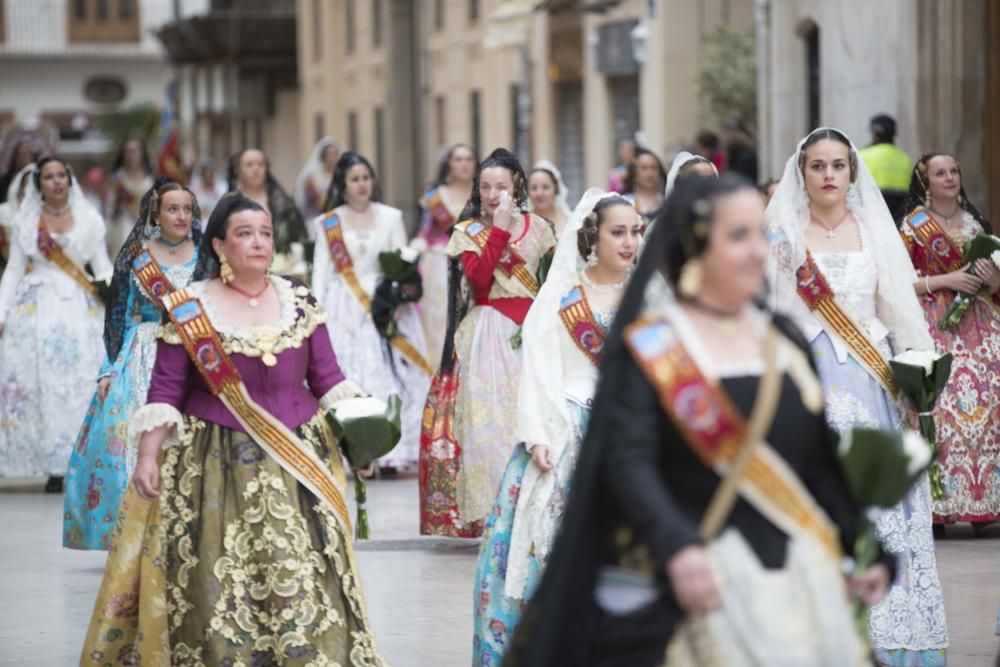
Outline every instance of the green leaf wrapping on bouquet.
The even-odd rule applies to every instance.
[[[326,412],[326,418],[345,456],[356,471],[367,467],[377,459],[389,453],[398,444],[401,433],[400,419],[401,401],[398,395],[392,394],[381,411],[373,411],[366,405],[378,399],[364,398],[346,399],[338,402]],[[370,531],[367,507],[367,487],[360,474],[355,472],[355,498],[357,509],[355,524],[355,537],[360,540],[369,539]]]
[[[539,286],[543,285],[546,280],[554,258],[554,250],[551,250],[540,258],[536,275],[537,282]]]
[[[993,259],[994,253],[1000,252],[1000,238],[993,235],[981,232],[972,240],[966,253],[965,258],[969,265],[965,272],[975,275],[974,263],[980,259],[985,259],[994,263],[1000,270],[1000,266]],[[960,324],[962,317],[976,299],[982,288],[975,293],[970,295],[959,291],[940,319],[937,324],[937,328],[942,331],[955,328]]]
[[[514,333],[510,336],[509,341],[512,349],[517,350],[522,346],[523,342],[522,334],[523,332],[523,326],[518,326]]]
[[[904,498],[920,475],[928,468],[932,459],[929,448],[922,442],[916,442],[913,438],[921,439],[916,433],[911,432],[904,437],[904,432],[870,429],[855,429],[842,437],[838,451],[842,469],[853,499],[862,508],[888,508],[897,504]]]
[[[404,282],[413,277],[418,270],[419,253],[409,248],[380,252],[378,256],[379,265],[384,277],[391,281]]]

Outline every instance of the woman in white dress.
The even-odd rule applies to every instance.
[[[402,303],[395,308],[394,318],[398,333],[390,341],[379,330],[371,314],[372,301],[383,278],[378,254],[406,248],[407,238],[401,211],[381,203],[375,172],[368,161],[356,152],[347,151],[338,160],[327,196],[331,209],[314,220],[317,241],[312,272],[312,290],[317,300],[330,314],[328,325],[331,340],[341,366],[346,374],[359,380],[370,394],[384,400],[396,393],[402,400],[402,437],[396,448],[379,462],[385,472],[406,467],[415,467],[419,457],[419,441],[423,408],[430,382],[421,322],[413,303]]]
[[[13,221],[10,261],[0,282],[0,477],[37,477],[49,475],[46,491],[60,492],[77,432],[87,410],[90,392],[85,389],[95,383],[104,356],[103,339],[104,308],[91,279],[108,280],[114,271],[106,250],[105,225],[98,212],[88,204],[69,167],[60,158],[43,158],[28,182],[25,197]]]
[[[792,316],[811,343],[827,399],[826,412],[830,426],[843,433],[854,427],[899,428],[902,420],[898,394],[887,362],[893,355],[909,349],[934,350],[913,286],[917,277],[887,207],[871,175],[849,138],[837,130],[821,127],[805,138],[790,159],[766,212],[772,244],[769,269],[774,309]],[[948,640],[933,540],[929,481],[924,474],[901,504],[880,514],[875,528],[885,550],[898,558],[900,575],[883,601],[871,609],[869,623],[871,641],[880,665],[915,667],[944,666]]]

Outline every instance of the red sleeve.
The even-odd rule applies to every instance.
[[[510,233],[493,226],[490,232],[486,245],[478,255],[474,252],[464,252],[460,256],[466,276],[477,294],[488,292],[493,282],[493,272],[510,238]]]
[[[309,338],[309,359],[306,379],[308,385],[314,396],[321,398],[331,389],[346,379],[339,365],[329,337],[328,328],[320,323]]]
[[[189,389],[190,376],[192,369],[192,365],[185,349],[182,345],[169,344],[160,339],[157,343],[156,359],[152,373],[147,398],[147,403],[166,403],[182,411]]]

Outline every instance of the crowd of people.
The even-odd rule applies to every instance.
[[[607,187],[571,194],[556,164],[544,159],[529,167],[501,147],[482,158],[465,143],[451,146],[419,203],[421,214],[412,239],[402,211],[382,202],[377,171],[367,158],[327,137],[317,144],[289,195],[276,180],[261,149],[247,148],[231,157],[224,182],[207,159],[195,164],[188,184],[153,174],[141,140],[123,142],[104,196],[85,193],[67,160],[26,136],[4,150],[0,226],[8,245],[0,287],[0,477],[36,477],[64,496],[63,546],[110,551],[80,664],[383,665],[360,587],[345,486],[349,475],[418,473],[420,533],[481,540],[473,588],[472,665],[863,665],[938,667],[947,663],[948,632],[933,540],[950,524],[968,521],[979,536],[1000,518],[1000,396],[991,382],[1000,372],[1000,267],[989,259],[966,260],[973,240],[993,229],[966,194],[955,156],[931,151],[912,164],[893,144],[895,122],[882,115],[872,120],[872,144],[861,151],[838,129],[818,128],[802,139],[778,179],[758,185],[752,145],[736,127],[725,156],[710,132],[666,166],[651,149],[623,141]],[[858,428],[900,434],[928,416],[901,394],[889,362],[903,351],[952,354],[951,376],[934,409],[939,496],[924,470],[901,502],[872,514],[848,481],[837,454]],[[350,470],[324,414],[345,397],[401,398],[399,444],[370,468]],[[865,561],[855,552],[870,518],[878,543]],[[963,294],[967,311],[951,326],[938,326]],[[855,604],[867,610],[859,633]]]

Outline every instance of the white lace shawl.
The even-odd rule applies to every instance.
[[[888,329],[895,353],[910,349],[933,350],[934,346],[913,286],[916,279],[916,273],[881,193],[864,161],[856,157],[857,174],[847,193],[847,207],[854,214],[866,237],[872,241],[878,279],[876,310],[879,319]],[[771,249],[768,264],[768,275],[771,291],[771,304],[774,310],[788,315],[800,323],[823,324],[808,309],[797,292],[796,270],[804,263],[807,249],[804,232],[809,222],[809,201],[803,176],[799,167],[799,158],[807,136],[799,144],[794,154],[788,159],[782,178],[766,211]],[[857,156],[857,148],[852,143],[850,151]]]
[[[554,205],[555,209],[562,212],[568,219],[573,213],[568,204],[568,200],[569,190],[563,179],[560,171],[555,164],[548,160],[538,160],[532,167],[531,171],[544,170],[552,174],[555,179],[558,189],[555,199]],[[529,199],[529,210],[533,210]]]
[[[700,157],[687,151],[682,151],[675,156],[667,176],[665,191],[665,197],[670,195],[680,171],[686,164],[693,160]],[[718,176],[718,171],[714,163],[708,162],[716,176]]]

